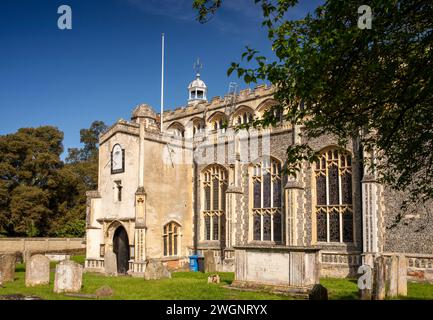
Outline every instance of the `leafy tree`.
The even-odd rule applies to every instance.
[[[241,60],[248,64],[232,63],[227,74],[234,72],[246,82],[268,81],[276,87],[275,97],[281,103],[273,109],[286,110],[285,120],[304,125],[303,135],[306,140],[325,134],[333,134],[343,146],[351,137],[356,137],[366,150],[373,151],[375,160],[365,158],[365,164],[378,173],[381,181],[398,190],[410,191],[411,199],[423,202],[433,198],[433,77],[432,69],[433,46],[433,2],[422,0],[368,0],[373,16],[371,29],[358,28],[358,9],[366,1],[327,0],[313,12],[298,20],[287,20],[287,13],[299,1],[293,0],[254,0],[255,4],[260,6],[263,14],[263,25],[267,30],[274,54],[269,61],[252,48],[246,48]],[[317,155],[306,143],[289,147],[287,151],[288,164],[287,171],[294,175],[300,168],[300,160],[314,161]],[[198,21],[206,22],[222,4],[222,0],[194,0],[193,7],[198,11]],[[272,109],[263,119],[254,121],[254,126],[267,126],[279,123]]]
[[[59,204],[59,218],[52,225],[51,230],[51,234],[61,237],[68,237],[75,236],[80,237],[84,236],[85,232],[86,196],[86,191],[96,189],[98,180],[98,161],[99,135],[108,129],[103,121],[94,121],[89,128],[80,130],[80,141],[84,144],[83,148],[73,148],[68,150],[68,156],[66,160],[66,164],[59,173],[62,182],[60,194],[65,196]]]
[[[48,221],[52,213],[52,208],[55,200],[50,197],[51,191],[57,187],[57,172],[63,165],[60,159],[60,155],[63,150],[63,133],[54,127],[44,126],[46,127],[20,129],[14,134],[0,136],[0,232],[10,235],[25,235],[29,236],[42,235],[48,230]]]
[[[54,236],[81,237],[85,234],[86,191],[97,188],[98,155],[98,144],[99,134],[106,129],[105,123],[96,121],[89,128],[81,130],[81,140],[84,144],[84,148],[70,150],[68,163],[63,163],[60,158],[63,151],[63,133],[56,128],[47,126],[36,128],[23,128],[12,134],[0,136],[0,234],[11,236]]]
[[[84,145],[84,147],[80,149],[76,148],[72,148],[68,149],[68,156],[66,160],[67,163],[76,163],[93,159],[97,158],[98,154],[98,150],[99,138],[100,134],[106,131],[107,127],[104,122],[100,121],[94,121],[91,125],[89,129],[80,129],[80,140]]]
[[[36,186],[25,186],[21,185],[13,190],[10,205],[10,222],[13,226],[15,234],[18,234],[32,237],[44,235],[48,228],[48,219],[52,211],[48,208],[49,204],[49,193]]]

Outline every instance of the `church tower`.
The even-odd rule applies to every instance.
[[[207,87],[203,80],[200,79],[200,70],[201,70],[203,66],[198,59],[196,63],[194,65],[194,69],[196,73],[196,79],[189,84],[188,88],[189,94],[188,105],[194,105],[198,103],[203,101],[207,102]]]

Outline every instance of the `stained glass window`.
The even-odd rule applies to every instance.
[[[254,193],[254,198],[253,202],[254,202],[253,206],[256,208],[262,207],[261,206],[261,182],[258,180],[253,183]]]
[[[211,240],[219,240],[219,216],[215,215],[212,217],[213,223],[213,239]]]
[[[273,215],[273,229],[274,241],[279,242],[283,241],[282,240],[281,235],[282,237],[281,229],[282,225],[281,224],[281,214],[279,213],[277,213]]]
[[[317,201],[317,205],[326,205],[326,176],[322,175],[319,175],[316,179],[316,183]]]
[[[211,223],[209,214],[204,216],[205,226],[205,239],[207,240],[211,240]]]
[[[164,256],[174,256],[178,255],[178,244],[179,238],[180,226],[174,222],[171,222],[164,226],[163,231],[163,243],[164,249],[163,247]]]
[[[226,178],[227,174],[225,169],[219,165],[212,165],[204,170],[202,174],[203,180],[203,195],[204,197],[202,215],[203,213],[204,231],[204,240],[218,240],[224,242],[224,239],[220,238],[226,235],[224,230],[225,218],[224,218],[226,203],[227,180]]]
[[[337,212],[333,212],[329,213],[329,225],[330,241],[333,242],[339,242],[340,240],[340,228],[339,213]]]
[[[270,174],[265,174],[263,177],[263,205],[265,208],[270,207],[271,207],[271,179]]]
[[[342,204],[346,204],[351,205],[352,203],[352,177],[351,173],[347,172],[346,172],[341,176],[342,194]]]
[[[219,181],[217,177],[214,177],[213,182],[213,205],[212,209],[215,210],[219,210],[219,188]]]
[[[353,242],[353,216],[350,212],[346,214],[343,214],[343,241],[346,242]]]
[[[328,168],[329,193],[329,203],[330,205],[339,204],[339,181],[338,166],[334,164]]]
[[[261,215],[259,214],[257,214],[253,216],[254,221],[253,219],[254,240],[261,240]]]
[[[352,161],[349,153],[339,149],[331,149],[321,154],[319,161],[316,162],[315,172],[316,190],[316,203],[317,241],[328,242],[353,242],[353,220],[352,197],[352,169],[351,165]]]
[[[327,240],[327,220],[326,213],[317,213],[317,218],[316,216],[317,224],[317,240],[326,242]]]
[[[263,218],[263,240],[266,241],[270,241],[271,239],[271,216],[269,215],[264,215]]]
[[[273,183],[273,205],[274,207],[278,207],[281,206],[281,181],[282,180],[278,179]]]
[[[273,159],[268,159],[254,165],[252,169],[252,200],[253,240],[260,241],[269,241],[282,242],[281,229],[281,209],[281,166],[279,162]]]
[[[225,215],[221,215],[220,218],[220,236],[221,246],[224,247],[225,247],[226,232],[225,227],[226,223],[225,219]]]
[[[205,210],[210,210],[211,208],[210,204],[211,198],[211,188],[210,186],[206,186],[205,189]]]

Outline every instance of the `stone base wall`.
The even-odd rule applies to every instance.
[[[197,252],[199,256],[204,256],[204,252],[208,250],[213,251],[214,255],[215,267],[217,272],[235,272],[235,266],[234,249],[225,249],[222,254],[221,249],[209,248],[198,248]]]
[[[187,257],[181,257],[178,259],[166,259],[162,258],[161,261],[162,261],[164,266],[170,271],[172,272],[175,271],[189,271],[189,258]]]
[[[433,283],[433,254],[424,254],[411,253],[405,254],[407,261],[407,268],[408,272],[407,273],[409,281],[420,282],[424,282]],[[388,258],[393,255],[397,255],[400,253],[384,253],[383,255]]]
[[[357,278],[357,269],[362,263],[361,254],[357,253],[343,253],[324,251],[320,253],[321,261],[321,269],[320,273],[321,277],[350,278]],[[408,278],[409,281],[425,282],[433,283],[433,254],[425,254],[410,253],[404,254],[407,258]],[[402,253],[396,253],[386,252],[382,254],[389,259],[392,255],[397,255]]]
[[[329,251],[320,251],[320,261],[321,265],[320,276],[323,277],[348,278],[357,277],[357,268],[362,264],[361,258],[361,254],[356,252],[349,252],[345,253]]]
[[[27,251],[41,253],[56,253],[71,252],[75,251],[80,252],[85,252],[86,247],[85,242],[83,238],[0,238],[0,252],[23,252]]]
[[[85,265],[84,272],[89,272],[104,273],[105,271],[105,264],[104,259],[86,259],[85,261]]]

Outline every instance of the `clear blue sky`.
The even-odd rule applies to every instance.
[[[260,25],[260,10],[252,0],[225,0],[221,9],[211,21],[203,25],[195,20],[196,15],[191,6],[193,0],[0,0],[0,134],[11,133],[22,127],[34,127],[42,125],[54,125],[65,133],[64,148],[80,146],[79,133],[80,128],[88,128],[92,121],[101,120],[110,125],[120,118],[129,120],[132,109],[138,104],[147,103],[159,111],[160,100],[161,32],[166,34],[165,106],[170,109],[186,104],[188,83],[194,78],[193,64],[198,56],[204,64],[201,74],[209,89],[208,97],[227,94],[229,81],[237,81],[242,89],[246,87],[241,81],[227,77],[226,72],[231,62],[238,61],[245,46],[249,45],[268,55],[270,51],[270,44],[265,31]],[[73,13],[73,30],[57,29],[58,14],[56,9],[63,4],[71,6]],[[321,0],[301,0],[299,5],[291,10],[289,18],[298,18],[316,7]]]

